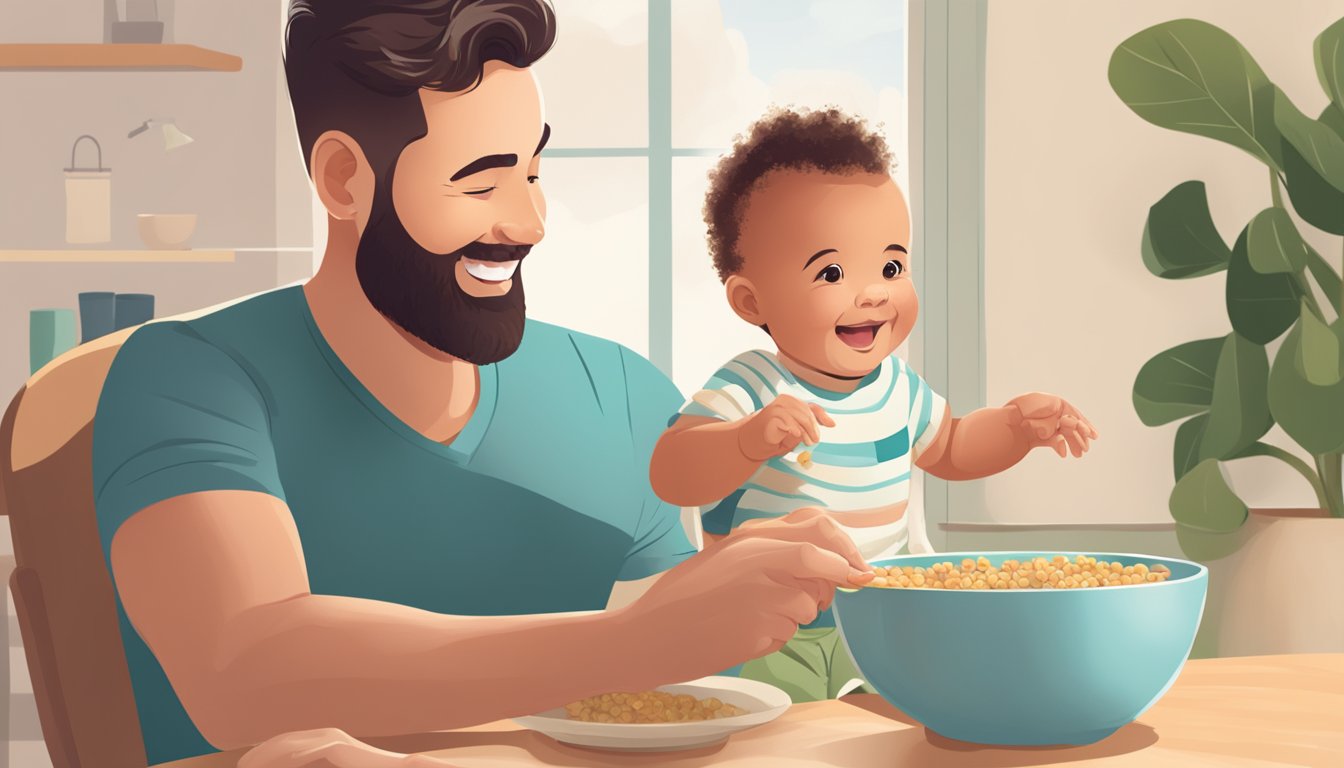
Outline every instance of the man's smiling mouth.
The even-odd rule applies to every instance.
[[[485,261],[463,258],[462,263],[465,270],[468,274],[480,281],[490,283],[499,283],[511,279],[517,271],[520,260],[502,261]]]
[[[872,347],[875,342],[876,336],[881,327],[887,323],[880,321],[874,321],[857,325],[837,326],[835,331],[838,337],[849,347],[859,350],[866,350]]]

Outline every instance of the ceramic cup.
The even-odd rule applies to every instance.
[[[114,322],[116,331],[133,326],[139,325],[153,319],[154,313],[154,296],[149,294],[116,294],[115,299]]]
[[[111,292],[85,292],[78,295],[81,331],[81,342],[86,343],[114,331],[115,327],[115,294]]]
[[[35,373],[48,363],[77,344],[74,312],[69,309],[38,309],[30,311],[29,345],[30,350],[30,373]]]

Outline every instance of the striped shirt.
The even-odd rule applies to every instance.
[[[718,370],[701,390],[681,409],[680,414],[734,421],[755,413],[782,393],[823,407],[837,426],[820,428],[821,442],[813,447],[802,445],[789,454],[766,461],[739,490],[706,509],[703,520],[705,531],[721,534],[749,519],[780,517],[800,507],[815,506],[832,511],[854,512],[879,511],[908,501],[913,461],[936,439],[944,418],[946,402],[900,358],[889,356],[849,394],[824,390],[794,377],[771,352],[756,350],[738,356]],[[895,522],[868,527],[844,527],[868,560],[896,553],[906,546],[910,529],[916,529],[912,548],[928,549],[921,519],[907,523],[908,513]],[[803,466],[798,454],[810,450],[810,465]]]

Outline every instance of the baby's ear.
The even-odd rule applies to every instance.
[[[760,310],[759,303],[754,286],[748,279],[739,275],[731,275],[725,283],[727,299],[734,312],[746,322],[759,327],[765,325],[766,321]]]

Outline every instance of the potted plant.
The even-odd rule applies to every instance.
[[[1204,136],[1239,148],[1266,166],[1266,207],[1250,219],[1230,248],[1213,225],[1203,182],[1194,179],[1177,185],[1150,208],[1140,247],[1146,268],[1162,279],[1193,279],[1226,272],[1226,309],[1232,330],[1224,337],[1193,340],[1158,353],[1139,370],[1133,390],[1133,405],[1144,425],[1157,426],[1183,419],[1175,433],[1173,460],[1175,483],[1168,502],[1184,550],[1195,559],[1237,561],[1236,567],[1222,574],[1222,610],[1219,652],[1234,654],[1344,649],[1344,599],[1324,579],[1319,590],[1290,574],[1317,554],[1330,563],[1344,547],[1344,490],[1341,486],[1341,458],[1344,452],[1344,284],[1336,267],[1339,245],[1327,258],[1302,237],[1298,221],[1332,235],[1344,235],[1344,18],[1330,26],[1314,41],[1315,65],[1329,103],[1315,118],[1301,111],[1266,75],[1246,49],[1222,29],[1202,21],[1181,19],[1149,27],[1121,43],[1110,58],[1109,81],[1116,94],[1140,117],[1160,127]],[[1227,482],[1224,464],[1252,457],[1271,457],[1291,466],[1314,491],[1317,510],[1250,510]],[[1291,449],[1261,440],[1276,423],[1296,445]]]

